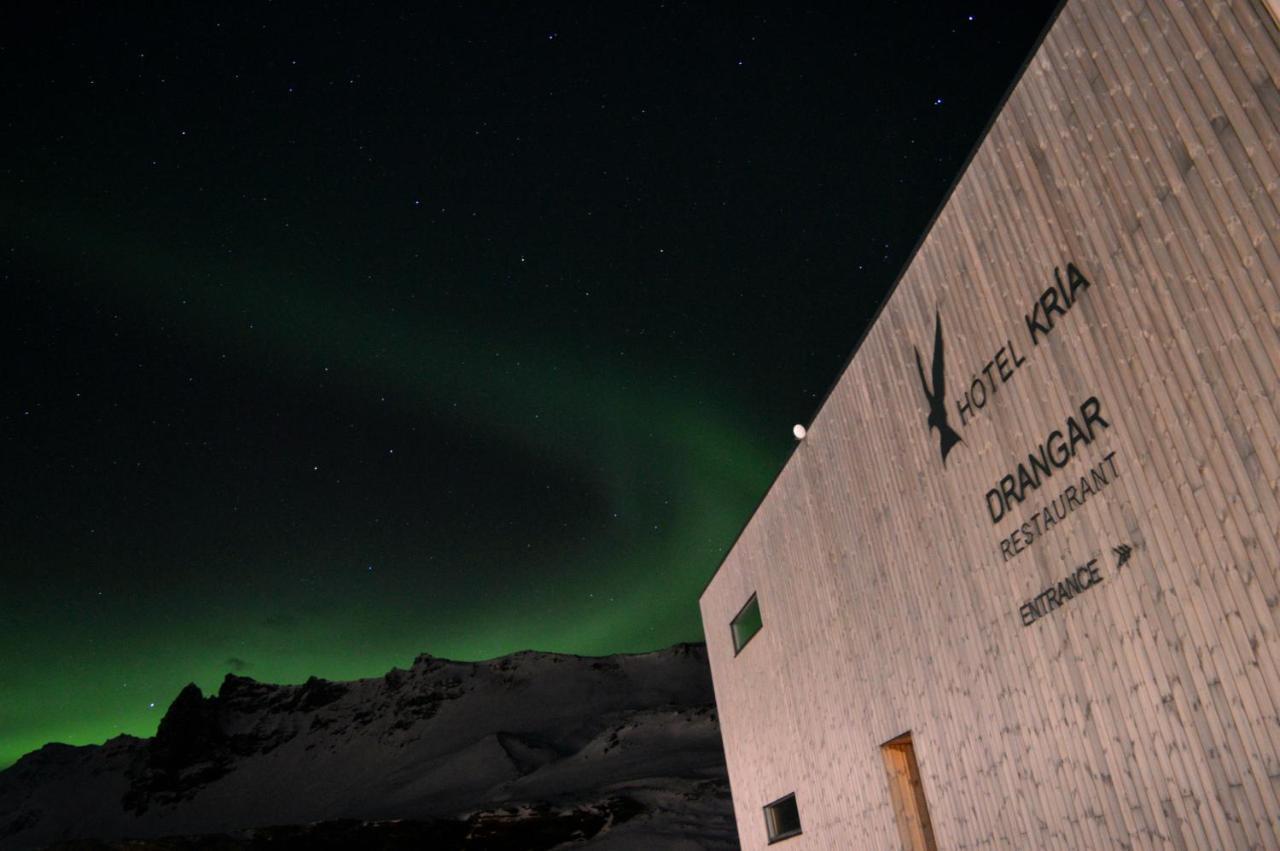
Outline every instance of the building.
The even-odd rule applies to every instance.
[[[781,840],[794,849],[944,849],[1280,848],[1280,250],[1280,44],[1274,8],[1261,0],[1174,3],[1160,0],[1067,0],[809,429],[703,594],[701,603],[742,845],[755,850]]]

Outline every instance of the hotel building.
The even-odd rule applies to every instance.
[[[1275,7],[1264,0],[1178,3],[1159,0],[1067,0],[1056,15],[840,378],[700,600],[743,848],[782,843],[789,849],[1280,849],[1280,40]]]

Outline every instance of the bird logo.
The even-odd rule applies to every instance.
[[[1127,544],[1122,544],[1112,548],[1114,553],[1117,557],[1117,569],[1125,565],[1132,555],[1133,549]]]
[[[940,450],[944,467],[949,453],[961,440],[959,435],[948,423],[945,402],[945,374],[943,341],[940,314],[935,313],[936,320],[934,350],[932,369],[932,389],[926,379],[919,349],[914,347],[917,367],[923,391],[929,404],[927,423],[930,430],[937,429],[940,437]]]

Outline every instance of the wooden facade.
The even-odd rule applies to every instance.
[[[915,847],[883,748],[909,733],[933,837],[942,849],[1280,849],[1280,37],[1267,0],[1175,3],[1156,0],[1067,0],[850,363],[701,600],[742,845],[751,850],[767,846],[763,805],[795,792],[803,831],[782,847],[839,851]],[[736,654],[728,624],[755,593],[764,625]]]

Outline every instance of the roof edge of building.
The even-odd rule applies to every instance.
[[[847,358],[815,409],[815,415],[823,409],[849,369],[871,330],[874,326],[925,242],[997,121],[1059,17],[1068,0],[1059,1],[1023,59],[1017,71],[1004,91],[980,133],[898,272],[872,317],[864,327]],[[708,578],[699,593],[700,600],[715,579],[756,515],[767,500],[783,474],[790,465],[802,441],[798,441],[780,467],[751,513],[739,529],[720,563]]]

